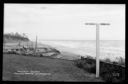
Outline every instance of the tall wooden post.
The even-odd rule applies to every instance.
[[[37,45],[37,37],[36,35],[36,39],[35,48],[35,55],[36,57]]]
[[[100,53],[100,47],[99,49],[100,45],[99,41],[100,43],[99,38],[99,24],[96,24],[96,77],[99,77],[99,74],[100,70],[99,72],[100,68],[100,63],[99,59]]]
[[[96,77],[98,78],[100,74],[100,58],[99,60],[100,54],[100,46],[99,33],[99,26],[102,25],[111,25],[108,23],[85,23],[85,25],[96,25]]]

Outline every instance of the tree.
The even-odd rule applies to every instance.
[[[20,35],[17,31],[16,33],[10,33],[4,34],[4,38],[8,39],[9,40],[15,40],[18,41],[16,40],[22,41],[20,40],[25,41],[29,41],[29,40],[26,34],[25,33],[21,34]]]

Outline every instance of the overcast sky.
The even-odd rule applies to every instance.
[[[108,26],[100,26],[100,39],[103,40],[125,40],[125,4],[99,4],[4,4],[4,33],[13,32],[26,33],[31,40],[35,39],[36,34],[41,41],[41,39],[52,40],[95,40],[96,34],[96,27],[94,26],[88,26],[84,24],[87,22],[91,22],[102,23],[100,22],[110,23],[110,25]]]

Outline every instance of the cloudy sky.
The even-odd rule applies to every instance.
[[[4,4],[4,33],[13,32],[26,33],[31,40],[34,40],[36,35],[37,35],[40,40],[95,40],[96,36],[96,27],[94,26],[88,26],[84,24],[88,22],[103,23],[110,23],[110,25],[108,26],[100,26],[100,39],[103,40],[125,40],[125,4]]]

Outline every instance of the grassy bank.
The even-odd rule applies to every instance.
[[[26,56],[10,54],[3,54],[3,76],[2,76],[4,81],[79,81],[90,82],[94,82],[103,81],[103,80],[95,78],[95,74],[93,74],[86,72],[83,70],[75,66],[73,61],[61,59],[52,58],[48,57],[36,57]],[[29,71],[27,72],[34,71],[39,71],[41,73],[50,73],[50,75],[33,75],[29,74],[19,75],[13,73],[17,73],[19,71]]]

